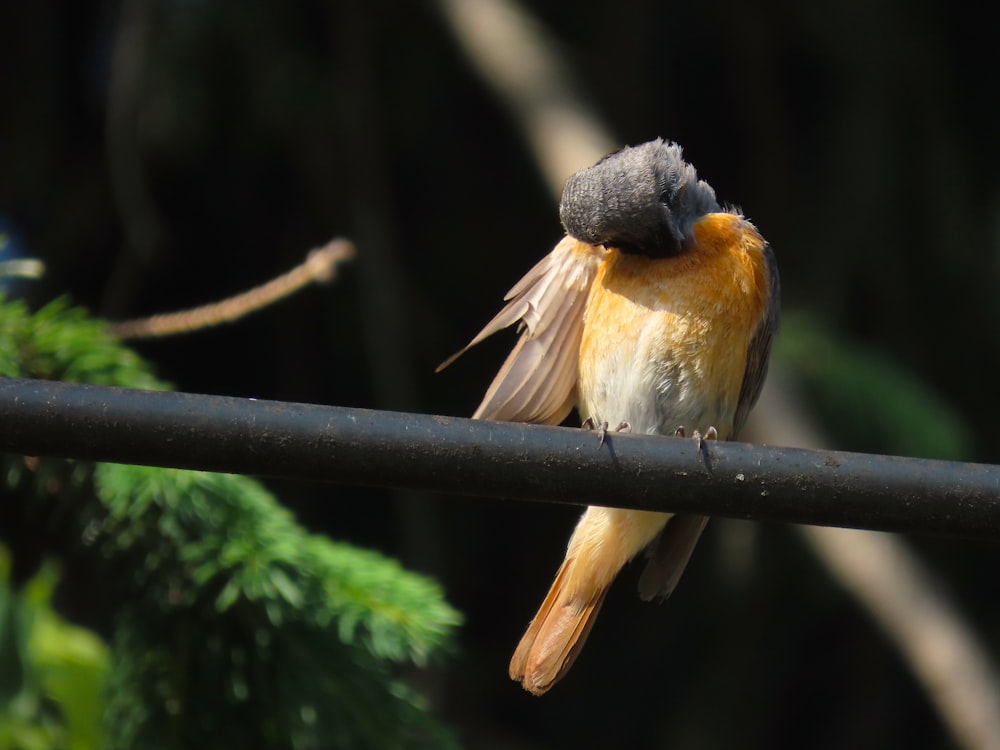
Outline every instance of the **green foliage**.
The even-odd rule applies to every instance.
[[[109,513],[94,544],[109,559],[128,560],[134,589],[119,636],[127,651],[142,657],[122,664],[120,697],[154,685],[149,701],[183,709],[183,722],[165,714],[157,722],[131,720],[130,699],[112,703],[121,746],[149,746],[162,736],[177,736],[185,747],[216,723],[216,709],[191,700],[206,675],[216,675],[234,711],[245,718],[227,729],[227,742],[248,731],[236,744],[251,742],[262,733],[272,741],[296,736],[296,747],[327,747],[335,736],[339,747],[439,747],[445,736],[429,721],[416,695],[389,676],[386,661],[424,663],[441,648],[458,617],[444,602],[437,584],[409,573],[380,555],[304,533],[259,484],[243,477],[101,464],[95,473],[95,487]],[[151,611],[157,613],[154,639],[147,619]]]
[[[109,513],[105,526],[108,553],[119,556],[137,548],[147,561],[133,574],[142,577],[142,590],[152,593],[152,601],[164,601],[170,592],[152,585],[160,570],[160,558],[175,552],[195,588],[182,593],[187,596],[209,589],[216,590],[215,609],[224,612],[244,601],[259,605],[273,627],[291,621],[322,629],[333,627],[343,643],[361,643],[374,657],[423,665],[442,644],[456,617],[443,601],[439,587],[430,580],[405,573],[397,563],[378,554],[331,542],[324,537],[307,535],[258,483],[244,477],[177,470],[150,471],[143,467],[104,464],[98,466],[94,484]],[[159,580],[161,586],[173,585],[171,581]]]
[[[803,314],[790,314],[783,319],[781,335],[777,338],[775,355],[795,374],[826,425],[844,448],[857,451],[958,460],[970,458],[970,429],[955,410],[925,384],[883,354],[839,338],[814,318]]]
[[[48,553],[71,564],[74,578],[90,581],[89,596],[110,612],[110,659],[102,708],[104,737],[109,747],[441,748],[455,744],[448,730],[433,717],[422,697],[395,673],[395,665],[425,666],[448,647],[449,632],[461,621],[434,581],[405,571],[394,560],[305,532],[261,484],[245,477],[186,471],[0,456],[4,486],[27,529],[43,534]],[[32,315],[22,303],[0,301],[0,376],[37,377],[163,390],[143,361],[106,334],[100,322],[58,300]],[[65,690],[52,694],[66,726],[75,726],[76,714],[66,702],[85,686],[59,670]],[[32,535],[0,527],[0,534],[23,559],[37,552],[18,540]],[[14,663],[29,664],[0,652],[0,676]]]
[[[149,366],[137,355],[108,334],[102,321],[90,318],[84,309],[70,307],[65,299],[55,300],[32,314],[22,301],[7,301],[0,294],[0,377],[29,377],[99,385],[118,386],[167,391],[169,386],[153,377]]]
[[[9,553],[0,546],[0,748],[67,748],[77,750],[101,747],[103,736],[100,723],[102,705],[101,691],[107,671],[108,649],[95,634],[68,623],[52,610],[50,602],[58,578],[55,566],[47,565],[16,594],[9,586]]]

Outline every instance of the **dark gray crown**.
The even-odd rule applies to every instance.
[[[634,147],[627,147],[606,157],[593,166],[571,175],[564,188],[560,209],[560,217],[567,233],[580,241],[655,256],[673,255],[682,251],[684,239],[690,236],[691,225],[707,213],[721,211],[713,190],[705,181],[698,180],[696,170],[682,159],[682,148],[675,143],[657,139]]]

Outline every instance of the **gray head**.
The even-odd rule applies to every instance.
[[[705,214],[721,210],[711,187],[698,179],[695,168],[683,161],[681,146],[658,139],[634,147],[627,147],[606,157],[593,166],[571,175],[564,188],[560,209],[560,218],[568,234],[580,241],[595,245],[603,245],[659,258],[682,253],[684,240],[690,236],[691,225]]]

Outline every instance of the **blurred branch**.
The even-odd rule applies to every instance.
[[[328,283],[334,279],[339,264],[354,257],[356,249],[350,241],[343,239],[334,239],[322,247],[312,250],[302,264],[262,285],[219,302],[184,311],[109,324],[108,332],[121,339],[134,339],[167,336],[201,329],[232,321],[251,313],[292,294],[311,282]]]
[[[619,146],[598,116],[583,104],[570,71],[556,53],[558,45],[541,25],[516,3],[508,0],[438,0],[437,8],[474,68],[505,104],[527,139],[553,195],[559,200],[565,178],[615,149]]]
[[[977,750],[1000,750],[1000,679],[988,648],[961,616],[956,605],[947,597],[945,588],[901,539],[862,531],[804,526],[798,529],[834,577],[867,609],[877,624],[897,647],[933,702],[960,746]],[[795,402],[794,389],[774,377],[762,396],[761,405],[770,416],[768,436],[783,443],[820,448],[827,442],[805,416],[805,410]]]
[[[121,6],[113,40],[107,110],[106,138],[112,190],[118,207],[130,250],[145,262],[150,260],[164,232],[160,215],[141,168],[140,123],[140,98],[146,66],[148,44],[154,29],[154,4],[148,0],[127,0]]]
[[[804,531],[807,540],[832,573],[861,602],[898,645],[959,744],[970,750],[993,750],[1000,747],[1000,680],[973,630],[928,581],[923,569],[901,541],[843,530],[815,528]],[[565,176],[613,150],[616,139],[574,96],[565,67],[537,22],[513,0],[437,0],[448,25],[487,84],[503,99],[529,140],[554,195],[559,196]],[[801,426],[801,407],[775,386],[782,374],[772,365],[772,374],[745,435],[776,444],[818,447],[822,442],[815,433]],[[948,644],[944,658],[937,649]]]
[[[866,607],[889,638],[895,643],[941,713],[959,746],[983,750],[1000,748],[1000,694],[997,690],[998,676],[993,668],[989,650],[965,625],[957,607],[947,599],[940,584],[903,541],[890,535],[825,528],[802,527],[801,531],[839,581]]]
[[[22,278],[37,279],[42,277],[45,272],[45,267],[43,263],[36,259],[11,259],[13,260],[0,261],[0,279],[5,278]]]
[[[167,235],[167,228],[144,169],[143,159],[142,118],[143,98],[149,89],[150,45],[157,31],[156,3],[151,0],[124,0],[119,6],[111,45],[105,128],[105,139],[110,185],[124,237],[105,285],[101,309],[106,314],[120,314],[130,309],[140,285],[137,280],[152,264]]]
[[[607,437],[602,447],[594,433],[583,430],[213,396],[102,387],[13,378],[0,381],[0,452],[322,480],[346,484],[430,490],[480,496],[621,507],[763,520],[944,533],[1000,539],[1000,467],[983,465],[722,442],[621,434]]]

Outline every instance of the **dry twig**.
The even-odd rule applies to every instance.
[[[324,246],[310,252],[302,264],[262,285],[222,301],[183,311],[109,324],[108,329],[112,334],[122,339],[135,339],[167,336],[201,329],[233,321],[286,297],[312,282],[327,283],[335,278],[338,264],[355,256],[355,247],[350,241],[343,239],[334,239]]]

